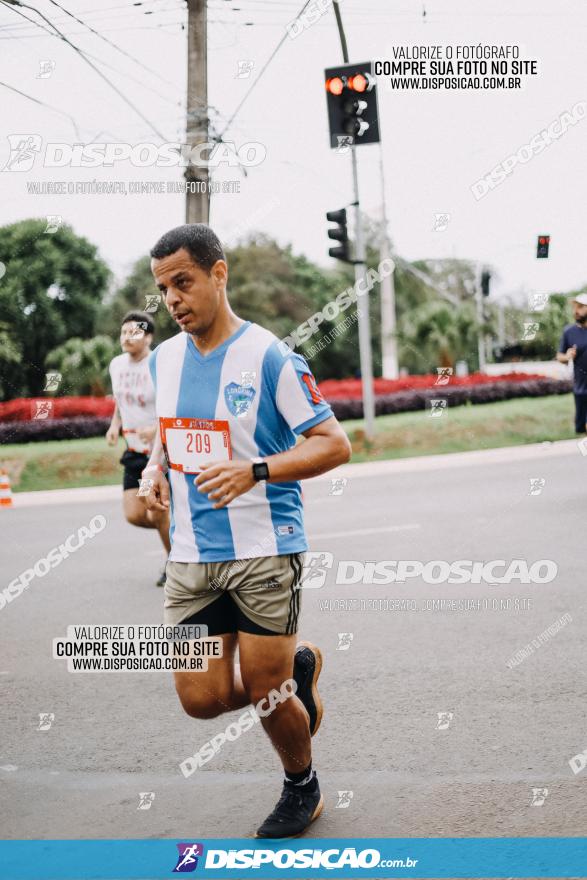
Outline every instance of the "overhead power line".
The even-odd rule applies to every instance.
[[[78,126],[73,116],[66,112],[52,106],[8,84],[0,81],[0,86],[10,90],[18,94],[39,105],[49,109],[56,113],[57,113],[66,117],[70,120],[74,128],[77,139],[80,137]]]
[[[54,36],[56,35],[70,46],[120,97],[151,129],[158,137],[165,141],[165,137],[131,100],[101,71],[97,68],[95,64],[87,58],[81,49],[73,43],[41,12],[28,4],[21,2],[21,0],[0,0],[4,5],[16,12],[19,12],[16,6],[28,9],[40,16],[55,32]],[[25,15],[22,16],[35,23],[34,20],[30,19]]]
[[[163,93],[127,72],[118,69],[102,59],[85,50],[84,54],[98,63],[120,75],[125,77],[138,84],[144,88],[156,94],[161,98],[174,106],[178,106],[178,101]],[[40,28],[52,37],[57,36],[44,25],[31,19],[15,8],[14,10],[36,29]],[[9,38],[0,38],[1,39],[11,39]]]
[[[240,111],[242,107],[256,86],[270,64],[282,46],[289,36],[287,29],[270,56],[261,69],[258,75],[245,94],[230,117],[226,125],[220,134],[220,138],[222,138]],[[308,5],[310,4],[311,0],[306,0],[302,7],[295,17],[298,18],[302,15]]]
[[[125,50],[120,47],[115,43],[78,17],[72,13],[55,0],[49,0],[54,6],[60,9],[77,22],[85,27],[92,33],[97,36],[120,53],[131,60],[145,70],[155,76],[168,85],[174,86],[174,84],[157,73]]]

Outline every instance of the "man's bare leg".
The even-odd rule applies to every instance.
[[[282,685],[293,678],[296,636],[261,636],[241,632],[222,635],[223,658],[209,659],[207,672],[178,672],[174,674],[177,693],[185,712],[195,718],[213,718],[227,712],[264,702],[273,689],[283,696],[260,721],[280,757],[286,777],[282,795],[276,807],[257,831],[256,837],[291,837],[303,832],[322,811],[323,801],[315,774],[311,767],[311,737],[308,711],[297,696],[291,695],[284,699]],[[234,663],[237,642],[239,647],[240,669]],[[271,703],[260,708],[270,709]]]
[[[258,829],[255,836],[263,838],[286,838],[298,836],[321,814],[323,801],[315,772],[312,768],[311,749],[310,716],[301,700],[294,695],[280,701],[268,699],[268,705],[259,708],[272,709],[262,720],[263,726],[276,750],[284,767],[285,779],[281,796],[276,806]],[[239,632],[238,637],[242,678],[244,686],[254,705],[266,699],[272,689],[283,694],[282,685],[294,677],[294,656],[296,649],[296,635],[262,636]]]
[[[239,632],[238,638],[242,680],[254,706],[266,697],[271,689],[279,691],[283,683],[292,678],[296,635],[285,635],[265,636]],[[263,726],[279,756],[286,772],[298,774],[311,763],[311,743],[308,714],[302,703],[295,695],[276,705],[271,713],[261,719]]]
[[[246,707],[251,701],[243,685],[240,673],[234,662],[237,640],[236,634],[231,633],[218,636],[223,642],[222,658],[208,658],[208,670],[197,672],[174,672],[176,690],[184,711],[192,717],[204,719],[217,717],[223,713]]]

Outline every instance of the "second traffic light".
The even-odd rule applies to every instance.
[[[481,291],[483,296],[488,297],[490,292],[490,287],[491,273],[486,270],[481,273]]]
[[[328,228],[328,234],[329,238],[339,242],[339,246],[329,248],[329,256],[342,261],[352,263],[353,261],[347,227],[347,216],[346,209],[343,208],[338,210],[327,212],[326,217],[328,221],[336,224],[335,228]]]
[[[539,235],[537,243],[537,258],[548,258],[549,254],[550,235]]]
[[[327,98],[331,148],[339,148],[349,144],[357,145],[380,142],[376,83],[371,61],[359,64],[349,64],[325,70],[325,83]]]

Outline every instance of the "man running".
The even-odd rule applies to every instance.
[[[586,431],[587,415],[587,294],[583,293],[576,296],[572,301],[573,315],[576,323],[566,325],[563,331],[557,355],[557,360],[562,363],[573,363],[574,379],[573,388],[575,404],[575,433],[584,435]]]
[[[131,310],[122,320],[120,342],[123,353],[112,360],[109,367],[115,404],[115,410],[106,437],[108,444],[113,446],[117,443],[121,428],[127,447],[119,462],[124,466],[123,487],[123,509],[126,520],[133,525],[146,528],[157,528],[167,556],[170,549],[168,511],[148,511],[138,495],[141,473],[147,463],[157,431],[157,419],[155,411],[155,394],[148,363],[154,330],[152,319],[148,314]],[[157,587],[165,584],[165,569],[157,579]]]
[[[257,837],[280,838],[298,835],[321,813],[323,801],[311,758],[311,738],[321,723],[322,707],[316,686],[322,663],[320,650],[304,641],[295,647],[300,605],[299,585],[306,542],[299,480],[319,475],[350,459],[350,443],[322,397],[304,358],[285,349],[271,332],[234,314],[226,298],[227,264],[219,239],[206,224],[183,225],[165,234],[151,250],[153,276],[171,314],[183,332],[157,346],[150,359],[161,431],[143,476],[154,481],[146,502],[150,510],[167,511],[171,486],[171,548],[165,591],[165,623],[205,625],[209,635],[222,638],[223,657],[210,660],[207,672],[175,672],[176,690],[185,712],[194,718],[209,718],[262,701],[293,677],[298,690],[260,720],[283,764],[285,777],[282,794],[275,808],[258,829]],[[240,669],[233,662],[238,645]],[[306,438],[296,446],[296,434]]]

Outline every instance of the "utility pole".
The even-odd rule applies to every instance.
[[[363,405],[363,413],[365,425],[365,436],[367,440],[373,440],[375,431],[374,424],[375,414],[370,326],[368,294],[364,294],[357,303],[360,365],[361,373]],[[365,248],[359,199],[358,174],[356,151],[354,143],[350,148],[351,154],[355,220],[356,251],[355,256],[355,279],[356,289],[368,290],[368,284],[365,260]],[[349,64],[348,51],[338,1],[334,0],[333,5],[340,37],[344,63]]]
[[[398,379],[399,373],[396,333],[396,317],[394,277],[393,271],[383,277],[380,283],[380,289],[382,368],[382,377],[388,379]],[[380,141],[379,148],[380,174],[382,197],[382,226],[380,244],[380,259],[381,263],[391,258],[390,244],[388,236],[388,224],[386,208],[383,154],[382,146]]]
[[[190,149],[209,140],[208,127],[207,64],[207,0],[187,0],[188,12],[188,26],[187,30],[188,46],[186,142]],[[186,184],[194,184],[195,192],[186,191],[186,223],[208,223],[209,211],[208,168],[189,164],[185,170]]]
[[[484,327],[484,318],[483,313],[484,309],[483,302],[483,295],[480,277],[476,278],[476,290],[475,292],[476,300],[478,345],[479,372],[484,372],[486,364],[485,348]]]
[[[505,307],[502,301],[498,305],[498,344],[501,350],[504,348],[506,343],[505,324]]]

